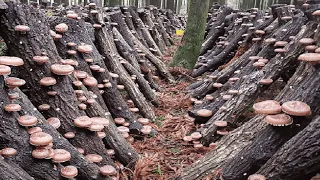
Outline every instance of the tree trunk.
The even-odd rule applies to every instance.
[[[202,42],[204,37],[205,29],[205,24],[207,13],[208,8],[209,10],[209,0],[200,1],[194,0],[190,0],[190,8],[188,14],[188,20],[185,34],[184,35],[182,42],[182,46],[180,46],[173,59],[171,63],[170,62],[170,66],[179,66],[191,69],[193,68],[196,62],[197,58],[200,53],[200,50]]]

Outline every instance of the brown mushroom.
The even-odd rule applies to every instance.
[[[295,116],[307,116],[311,115],[311,110],[309,105],[301,101],[290,101],[283,103],[281,107],[283,112],[284,112],[290,115]]]
[[[281,106],[279,102],[272,100],[267,100],[265,101],[259,102],[254,104],[253,107],[254,110],[256,114],[277,114],[281,112]]]
[[[276,115],[267,115],[264,119],[267,123],[273,126],[287,126],[292,124],[293,122],[292,118],[288,115],[284,114],[278,114]]]

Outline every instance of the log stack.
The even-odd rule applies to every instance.
[[[203,45],[202,50],[192,74],[195,78],[205,74],[188,87],[194,105],[189,114],[200,127],[195,133],[200,134],[199,140],[204,145],[216,148],[195,163],[186,168],[177,179],[199,179],[204,178],[236,180],[255,179],[270,179],[274,180],[287,179],[310,179],[320,171],[319,165],[314,165],[319,162],[319,141],[316,142],[317,134],[317,124],[319,120],[319,105],[320,101],[319,72],[318,48],[319,44],[319,8],[317,4],[310,2],[310,4],[304,4],[300,10],[292,5],[278,4],[272,5],[270,9],[262,11],[254,8],[242,13],[224,6],[215,6],[208,18],[207,34]],[[278,112],[261,112],[256,108],[267,102],[275,102],[278,106]],[[279,83],[284,85],[274,99],[270,99],[266,101],[261,100],[266,92],[272,92]],[[305,114],[296,114],[286,110],[287,104],[291,104],[300,111],[304,108],[298,105],[304,104],[310,111]],[[243,115],[253,110],[257,115],[250,119],[243,119]],[[286,117],[288,123],[278,124],[273,117]],[[264,104],[264,108],[272,106]],[[274,113],[282,115],[270,115]]]
[[[0,113],[2,118],[0,138],[1,150],[1,179],[119,179],[122,172],[133,168],[139,156],[130,143],[134,141],[135,136],[139,137],[158,133],[147,123],[156,119],[152,107],[157,105],[157,93],[160,89],[157,84],[158,77],[153,74],[163,77],[167,81],[174,81],[161,59],[167,48],[172,45],[173,32],[177,27],[173,23],[182,26],[184,19],[172,13],[152,7],[148,7],[138,10],[133,7],[109,8],[102,8],[91,2],[85,7],[76,6],[59,9],[43,9],[13,2],[1,2],[0,15],[3,21],[0,26],[0,33],[8,48],[8,56],[1,56],[0,93],[1,104]]]

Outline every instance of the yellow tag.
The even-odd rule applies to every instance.
[[[176,31],[176,35],[179,36],[183,36],[184,34],[184,30],[181,30],[177,29]]]

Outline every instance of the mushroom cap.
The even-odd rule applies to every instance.
[[[315,43],[315,40],[311,38],[303,38],[299,40],[300,45],[301,44],[308,45]]]
[[[258,56],[251,56],[250,55],[249,60],[257,60],[262,58],[264,57]]]
[[[76,60],[70,59],[63,59],[65,60],[61,60],[61,63],[65,65],[78,66],[79,64]]]
[[[115,153],[114,149],[107,149],[106,151],[109,156],[110,154],[110,156],[115,154]]]
[[[33,61],[37,62],[38,64],[42,64],[48,62],[49,61],[49,57],[45,56],[34,56],[33,59]]]
[[[71,155],[70,152],[67,151],[63,149],[54,149],[54,153],[55,153],[52,159],[53,162],[56,163],[62,163],[70,160],[71,159]]]
[[[74,71],[74,73],[75,77],[79,79],[83,79],[87,77],[88,76],[87,72],[83,71]]]
[[[48,149],[44,148],[37,148],[32,151],[32,156],[37,159],[43,159],[48,157],[50,153]]]
[[[184,141],[189,142],[193,140],[191,136],[184,136],[183,139]]]
[[[271,79],[262,79],[258,82],[263,85],[268,85],[272,83],[274,81]]]
[[[142,125],[146,125],[149,124],[149,119],[145,118],[139,118],[137,119],[139,123],[140,122]]]
[[[61,23],[57,25],[56,24],[55,29],[56,31],[62,33],[64,33],[68,31],[68,25],[64,23]]]
[[[216,120],[218,121],[214,121],[214,125],[216,125],[218,127],[226,127],[228,125],[227,121],[222,121]]]
[[[283,47],[287,45],[289,43],[286,41],[277,41],[274,45],[274,46],[279,47]]]
[[[0,151],[2,156],[7,157],[13,156],[17,154],[17,150],[13,148],[5,148]]]
[[[318,46],[314,45],[307,45],[305,48],[305,50],[311,52],[315,52],[316,49],[318,49]]]
[[[109,120],[105,118],[101,117],[93,117],[91,118],[92,124],[100,124],[104,126],[108,126],[109,124]]]
[[[130,131],[129,128],[128,128],[124,126],[120,126],[116,128],[122,133],[126,133],[124,132],[128,133]]]
[[[272,100],[267,100],[265,101],[259,102],[254,104],[253,107],[254,110],[256,114],[277,114],[281,112],[281,106],[279,102]]]
[[[70,166],[66,166],[62,168],[61,168],[60,172],[62,177],[69,178],[73,178],[77,176],[78,174],[78,169],[74,166],[68,165]]]
[[[0,65],[0,75],[7,75],[11,74],[11,68],[8,66],[4,65]]]
[[[73,42],[69,42],[68,41],[67,46],[72,47],[76,46],[77,44]]]
[[[191,136],[193,140],[197,140],[201,138],[202,136],[200,132],[194,132],[189,136]]]
[[[23,115],[25,116],[20,116],[18,119],[18,123],[23,126],[27,126],[26,127],[35,125],[37,122],[37,117],[29,115]]]
[[[101,162],[103,160],[102,156],[101,156],[97,154],[88,154],[85,156],[88,161],[88,162],[97,163]]]
[[[124,124],[125,123],[125,119],[123,118],[114,118],[114,122],[117,124]]]
[[[226,135],[230,134],[228,133],[230,132],[224,129],[220,129],[222,130],[217,130],[216,133],[223,136]]]
[[[86,53],[91,53],[93,51],[93,47],[90,45],[81,45],[80,46],[79,45],[77,49],[79,52]]]
[[[84,79],[83,80],[83,84],[87,86],[94,87],[92,86],[97,86],[98,82],[94,77],[89,76]]]
[[[74,13],[70,13],[65,16],[68,18],[77,19],[78,18],[78,14]]]
[[[213,87],[220,88],[224,85],[220,83],[215,83],[214,82]]]
[[[197,111],[197,115],[199,115],[201,117],[211,117],[213,113],[211,110],[203,109],[201,109]]]
[[[144,125],[142,129],[140,131],[144,134],[150,134],[152,130],[152,127],[147,125]]]
[[[35,146],[45,146],[50,144],[53,140],[52,136],[51,135],[44,132],[38,132],[31,134],[29,139],[30,143],[31,144]]]
[[[97,136],[100,138],[102,138],[106,137],[106,133],[104,132],[97,132]]]
[[[53,117],[49,118],[47,120],[48,123],[56,129],[57,129],[61,126],[61,122],[59,118]]]
[[[47,86],[51,86],[56,84],[57,82],[55,78],[51,77],[45,77],[40,80],[40,85]]]
[[[285,49],[281,48],[277,48],[273,51],[279,53],[284,53],[289,52]]]
[[[40,111],[44,111],[49,110],[51,106],[48,104],[42,104],[38,106],[38,110]]]
[[[264,176],[260,174],[253,174],[249,176],[248,179],[249,180],[266,180],[265,176]]]
[[[288,115],[284,114],[278,114],[276,115],[267,115],[264,119],[267,123],[273,126],[287,126],[292,124],[293,122],[292,118]]]
[[[81,117],[77,117],[74,121],[75,126],[82,128],[84,128],[89,127],[92,123],[91,118],[90,118],[87,116],[79,116]]]
[[[68,139],[74,138],[76,134],[73,132],[68,132],[64,134],[64,137]]]
[[[93,124],[93,123],[87,128],[91,131],[98,132],[98,131],[102,131],[104,127],[104,125],[100,124]]]
[[[15,31],[22,32],[26,32],[30,31],[30,28],[28,26],[24,25],[18,25],[16,26],[15,27]]]
[[[38,132],[42,132],[42,128],[38,127],[31,127],[33,128],[29,128],[27,132],[29,133],[27,134],[32,134]]]
[[[5,80],[7,85],[11,88],[19,87],[24,85],[26,82],[25,80],[19,78],[13,77],[7,77]]]
[[[261,30],[256,30],[255,33],[257,34],[264,35],[265,33],[265,31]]]
[[[5,111],[10,112],[16,112],[21,110],[21,106],[18,104],[8,104],[4,107]]]
[[[74,67],[70,65],[57,64],[53,64],[52,66],[51,64],[51,69],[52,73],[56,74],[57,75],[67,75],[71,74],[74,70]]]
[[[311,115],[311,110],[309,105],[301,101],[290,101],[283,103],[281,107],[283,112],[284,112],[290,115],[297,116],[307,116]]]
[[[277,40],[274,38],[268,38],[263,41],[266,43],[275,43]]]
[[[301,54],[298,58],[298,60],[309,62],[314,63],[319,63],[320,61],[320,54],[318,53],[304,53],[306,54]]]
[[[107,176],[111,175],[115,175],[117,173],[116,169],[112,166],[110,165],[106,165],[101,167],[100,168],[100,173],[103,175]]]

